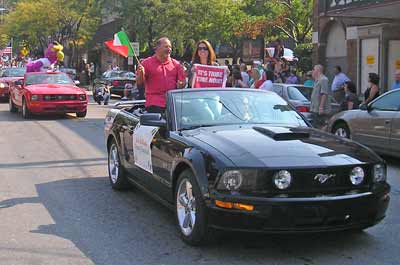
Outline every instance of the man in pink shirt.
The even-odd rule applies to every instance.
[[[152,112],[161,113],[165,111],[166,103],[166,93],[170,90],[184,87],[186,82],[182,67],[178,61],[170,57],[172,49],[171,41],[166,37],[162,37],[156,43],[155,53],[153,56],[146,58],[138,68],[137,73],[137,79],[136,81],[138,85],[145,84],[145,90],[146,102],[145,107],[148,112]]]

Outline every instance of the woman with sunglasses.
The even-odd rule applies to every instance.
[[[210,65],[218,65],[216,62],[216,56],[214,50],[211,45],[207,40],[201,40],[197,42],[195,51],[194,52],[192,58],[192,63],[191,61],[192,66],[195,64]],[[189,84],[191,87],[194,68],[192,67],[189,79]]]

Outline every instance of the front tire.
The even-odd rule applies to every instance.
[[[333,127],[332,133],[343,138],[347,138],[350,139],[350,131],[348,127],[345,123],[342,122],[337,124]]]
[[[117,144],[115,140],[112,140],[110,147],[108,151],[108,170],[110,183],[113,189],[118,190],[124,190],[130,188],[130,183],[128,182],[126,170],[124,168],[121,163],[119,151]]]
[[[190,245],[201,245],[210,241],[211,237],[211,231],[208,225],[206,210],[206,206],[201,194],[200,189],[194,177],[193,173],[189,170],[185,170],[180,175],[176,184],[175,189],[176,218],[181,237],[184,242]]]
[[[12,113],[16,113],[18,110],[16,106],[15,105],[12,100],[11,95],[9,97],[9,111]]]
[[[23,98],[22,101],[22,117],[25,119],[29,119],[31,116],[31,114],[27,105],[26,102],[25,98]]]
[[[78,118],[84,118],[87,114],[87,108],[85,111],[81,112],[77,112],[76,115]]]

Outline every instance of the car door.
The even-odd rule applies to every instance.
[[[366,111],[362,111],[357,118],[357,123],[355,127],[355,135],[354,140],[369,146],[378,151],[382,150],[382,152],[390,149],[390,137],[393,119],[394,119],[398,112],[400,102],[399,93],[395,93],[391,92],[384,95],[371,103]]]
[[[169,137],[169,133],[166,132],[165,128],[161,128],[156,134],[153,140],[151,149],[152,155],[153,170],[152,187],[157,190],[157,193],[164,199],[171,201],[172,197],[171,195],[172,183],[171,172],[175,158],[178,157],[181,150],[182,145],[177,142]]]
[[[392,122],[392,128],[390,138],[390,147],[391,153],[397,155],[395,156],[399,156],[400,152],[400,110],[393,119]]]
[[[137,124],[139,118],[133,114],[123,109],[118,117],[121,120],[117,122],[121,125],[120,132],[121,144],[122,150],[121,151],[124,161],[126,162],[125,165],[126,170],[130,173],[130,177],[139,184],[143,186],[148,186],[148,180],[151,176],[151,173],[138,166],[136,162],[135,163],[134,135]]]
[[[396,155],[399,156],[400,152],[400,90],[393,94],[399,105],[398,111],[397,112],[392,120],[392,125],[390,135],[390,142],[389,149],[391,153]]]

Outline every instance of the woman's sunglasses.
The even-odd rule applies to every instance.
[[[206,47],[198,47],[198,50],[208,51],[208,48]]]

